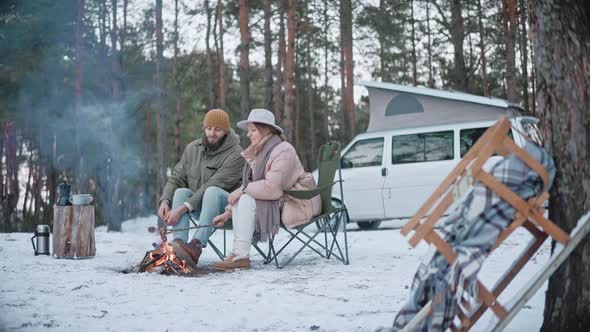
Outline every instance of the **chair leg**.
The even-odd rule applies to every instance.
[[[298,251],[297,251],[289,258],[284,262],[281,268],[286,266],[300,253],[307,247],[311,248],[319,254],[320,253],[314,249],[316,248],[311,247],[310,244],[320,232],[322,230],[320,229],[316,231],[316,233],[312,236],[308,235],[309,239],[308,241],[304,243],[304,245],[300,247]],[[324,256],[320,254],[322,257]],[[306,235],[308,234],[303,233]]]
[[[271,263],[274,259],[277,268],[281,268],[284,266],[280,266],[279,262],[278,261],[278,254],[275,250],[274,243],[274,235],[273,235],[268,239],[269,243],[268,254],[265,261],[265,265]]]
[[[328,238],[327,233],[325,227],[330,227],[329,222],[330,224],[330,220],[327,218],[322,218],[322,220],[317,223],[318,227],[321,225],[324,235],[324,241],[325,245],[326,257],[329,258],[328,243]]]
[[[346,210],[340,210],[335,213],[334,217],[337,221],[333,224],[328,224],[329,231],[332,236],[331,243],[329,249],[327,248],[328,253],[327,258],[329,258],[333,255],[339,260],[346,265],[348,264],[348,260],[347,243],[346,232],[344,234],[345,240],[345,252],[343,252],[339,242],[338,241],[338,232],[341,222],[344,222],[344,231],[345,232],[346,228],[346,219],[342,217],[346,214]],[[334,250],[334,246],[338,251],[338,255]]]
[[[211,248],[218,256],[221,260],[223,260],[225,259],[225,255],[219,250],[211,240],[210,241],[209,239],[208,244]]]
[[[316,231],[316,233],[312,236],[311,236],[303,231],[302,229],[297,231],[297,233],[294,233],[287,229],[284,229],[291,234],[292,238],[292,239],[296,239],[302,243],[303,243],[303,247],[308,247],[322,257],[326,257],[325,255],[315,248],[310,245],[311,241],[312,242],[319,246],[320,248],[325,249],[323,245],[316,240],[315,241],[315,237],[322,231],[320,230]],[[299,233],[305,236],[310,240],[307,242],[298,237]],[[286,244],[280,249],[282,250],[286,245]]]
[[[226,242],[227,244],[226,237],[226,229],[223,229],[223,249],[224,247],[223,254],[225,258],[227,255],[227,249]]]
[[[252,245],[256,250],[263,258],[264,260],[264,264],[267,264],[268,256],[268,255],[264,253],[264,252],[256,243],[252,243]]]
[[[347,224],[349,220],[349,217],[347,209],[344,209],[344,212],[345,218],[343,226],[344,240],[345,256],[345,260],[344,264],[347,265],[350,263],[349,258],[348,246],[347,235]]]
[[[265,264],[271,263],[274,260],[278,268],[282,268],[287,265],[306,248],[310,249],[320,256],[328,259],[333,256],[344,264],[349,265],[347,234],[346,236],[346,225],[343,226],[344,238],[344,249],[338,240],[338,236],[340,223],[346,222],[348,217],[346,209],[335,210],[334,217],[336,221],[333,225],[328,217],[323,218],[316,222],[317,230],[311,235],[305,232],[303,228],[293,231],[283,226],[282,227],[290,236],[289,240],[277,250],[274,243],[274,237],[269,240],[269,248],[267,257]],[[302,243],[302,246],[293,254],[282,262],[278,263],[278,255],[282,253],[285,248],[295,239]],[[323,241],[316,239],[321,232],[325,233]]]

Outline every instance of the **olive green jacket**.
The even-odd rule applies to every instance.
[[[202,143],[202,139],[198,139],[187,145],[179,162],[175,167],[164,188],[163,193],[159,201],[166,200],[172,201],[175,190],[179,188],[189,188],[194,194],[186,201],[195,211],[201,208],[202,199],[206,189],[211,186],[216,186],[230,192],[241,184],[242,169],[244,165],[245,161],[241,154],[242,150],[239,144],[239,138],[232,128],[221,146],[217,149],[213,151],[207,150]]]

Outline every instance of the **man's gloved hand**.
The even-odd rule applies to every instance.
[[[167,221],[167,225],[173,226],[177,224],[182,216],[189,211],[188,207],[183,204],[167,213],[167,218],[163,220]]]

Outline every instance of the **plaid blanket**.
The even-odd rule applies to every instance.
[[[440,294],[436,301],[432,301],[432,314],[415,327],[414,331],[444,331],[449,327],[456,313],[456,304],[466,292],[474,299],[477,294],[477,274],[500,233],[513,219],[515,212],[513,207],[477,180],[471,191],[442,222],[442,233],[458,257],[452,265],[439,253],[435,252],[427,263],[421,263],[413,280],[409,298],[395,318],[391,331],[401,330],[420,310],[426,304]],[[543,189],[542,179],[515,155],[509,155],[492,166],[489,173],[525,200],[539,195]],[[555,174],[555,167],[552,159],[542,147],[528,141],[523,148],[548,171],[550,185]]]

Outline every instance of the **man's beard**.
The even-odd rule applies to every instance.
[[[219,141],[213,144],[210,143],[208,138],[206,134],[203,134],[203,140],[202,138],[203,146],[204,144],[206,150],[213,151],[217,150],[224,142],[226,138],[228,135],[227,134],[222,137]]]

